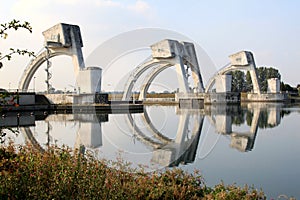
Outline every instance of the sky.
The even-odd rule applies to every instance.
[[[80,26],[84,46],[83,51],[85,59],[100,45],[111,38],[128,31],[147,28],[158,28],[173,31],[190,38],[204,50],[214,64],[216,70],[220,68],[229,62],[228,56],[242,50],[247,50],[253,52],[257,66],[269,66],[279,69],[283,81],[293,86],[300,84],[299,75],[300,59],[300,11],[300,2],[296,0],[283,1],[275,0],[266,0],[262,1],[256,0],[249,1],[237,0],[219,1],[215,0],[207,1],[202,0],[170,1],[139,0],[135,1],[125,0],[121,1],[99,0],[13,0],[1,2],[0,8],[1,18],[0,23],[4,23],[14,19],[30,22],[33,28],[33,34],[23,30],[15,32],[11,30],[7,39],[0,39],[0,52],[5,53],[11,47],[28,49],[37,52],[43,48],[44,39],[41,32],[60,22],[75,24]],[[65,56],[53,58],[52,69],[53,77],[51,81],[59,89],[71,90],[74,84],[74,77],[71,59]],[[15,57],[10,62],[5,61],[4,66],[0,71],[0,88],[17,88],[19,80],[30,59],[26,57]],[[44,66],[36,73],[34,83],[29,87],[43,89],[45,77]],[[102,84],[103,88],[107,89],[115,84],[113,79]],[[208,66],[202,66],[200,61],[200,69]],[[210,77],[204,77],[207,81]],[[114,76],[110,74],[106,77]]]

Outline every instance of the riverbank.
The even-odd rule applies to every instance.
[[[204,182],[200,174],[197,172],[190,174],[179,169],[166,170],[147,173],[142,169],[132,169],[129,164],[120,159],[118,162],[114,162],[103,160],[97,160],[88,154],[82,155],[83,149],[75,151],[65,148],[50,147],[43,154],[30,146],[20,147],[17,150],[13,145],[6,147],[1,147],[0,152],[0,193],[1,199],[266,199],[263,192],[246,186],[242,188],[234,185],[229,185],[219,184],[214,187],[207,187]]]

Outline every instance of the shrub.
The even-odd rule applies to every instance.
[[[228,186],[220,184],[212,188],[206,187],[203,183],[202,179],[198,172],[190,174],[180,169],[175,168],[157,172],[147,173],[142,169],[132,169],[128,164],[121,161],[117,162],[102,160],[97,160],[92,156],[82,154],[80,150],[74,151],[67,147],[51,147],[43,153],[28,145],[24,147],[15,147],[10,145],[0,149],[0,198],[3,199],[265,199],[263,192],[247,187],[241,188],[234,185]]]

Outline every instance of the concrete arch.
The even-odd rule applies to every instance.
[[[68,24],[61,23],[54,26],[43,32],[44,37],[45,41],[45,49],[34,58],[26,68],[23,73],[20,80],[19,85],[19,89],[23,91],[28,89],[29,84],[35,73],[42,64],[50,58],[61,55],[66,55],[72,57],[75,74],[76,78],[78,77],[79,71],[85,68],[83,56],[81,48],[83,47],[81,35],[79,26]]]
[[[246,70],[250,72],[252,84],[253,84],[254,93],[256,93],[261,94],[257,76],[256,70],[254,66],[252,65],[251,65],[246,67],[244,66],[231,66],[221,69],[217,74],[212,77],[208,83],[205,90],[206,93],[210,91],[215,83],[215,80],[216,76],[220,75],[224,75],[229,73],[230,72],[238,70]]]
[[[63,55],[72,56],[71,52],[64,49],[60,49],[53,51],[49,49],[49,51],[48,53],[46,47],[40,54],[36,56],[36,58],[32,60],[28,66],[26,68],[23,73],[19,83],[19,89],[22,91],[27,91],[31,80],[33,77],[35,73],[43,63],[47,61],[47,57],[50,58],[57,56]]]
[[[246,70],[250,72],[252,84],[253,84],[253,92],[260,95],[261,93],[258,80],[256,69],[256,67],[253,54],[251,52],[247,51],[240,51],[240,52],[233,54],[229,56],[230,60],[230,65],[225,67],[221,69],[212,77],[208,83],[205,91],[206,93],[210,91],[211,90],[217,76],[219,75],[223,75],[227,74],[232,71],[241,70]]]
[[[153,70],[145,79],[144,83],[143,83],[141,88],[140,91],[139,100],[144,100],[146,99],[146,95],[149,88],[152,82],[157,76],[158,75],[164,70],[172,66],[173,65],[167,64],[164,64],[160,65]]]
[[[164,64],[171,65],[174,63],[170,61],[170,59],[165,60],[153,59],[149,61],[147,61],[138,66],[133,73],[129,78],[125,87],[124,90],[123,100],[130,100],[132,94],[132,90],[136,81],[145,71],[154,66],[160,64]]]
[[[203,83],[194,47],[193,43],[183,42],[179,42],[174,40],[170,40],[166,39],[155,44],[151,45],[152,53],[152,59],[143,63],[139,65],[131,75],[128,80],[124,90],[123,100],[130,100],[132,94],[132,90],[135,83],[140,76],[147,70],[156,65],[160,65],[162,66],[161,70],[158,66],[157,71],[151,73],[143,90],[143,94],[149,87],[149,85],[158,74],[167,66],[175,66],[176,68],[179,85],[179,91],[185,93],[189,93],[191,92],[190,88],[188,84],[188,71],[190,68],[194,84],[198,92],[203,92],[204,90]]]

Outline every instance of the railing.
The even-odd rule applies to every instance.
[[[25,90],[21,89],[10,89],[6,90],[7,92],[14,93],[33,93],[36,91],[33,89],[29,89]]]

